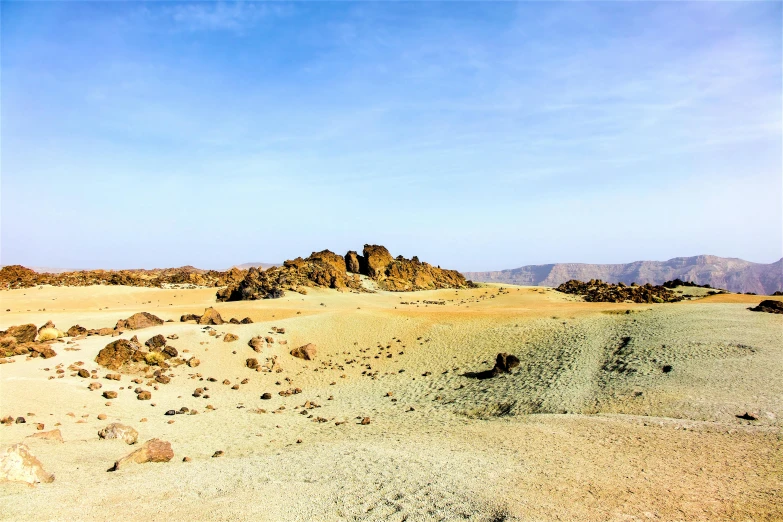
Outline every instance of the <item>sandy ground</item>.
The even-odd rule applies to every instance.
[[[171,383],[152,389],[152,401],[137,401],[128,374],[119,381],[81,379],[70,371],[55,379],[55,367],[79,362],[106,375],[93,359],[112,337],[96,337],[53,345],[59,355],[49,360],[18,358],[16,363],[0,365],[0,415],[25,416],[28,423],[0,427],[2,447],[24,440],[57,480],[44,485],[0,484],[0,520],[409,520],[782,520],[783,506],[783,317],[746,311],[762,296],[719,295],[677,304],[643,305],[589,303],[543,288],[488,285],[474,290],[365,294],[316,289],[275,300],[214,304],[215,289],[169,290],[117,287],[23,289],[1,292],[0,328],[31,322],[39,326],[50,319],[63,330],[77,323],[88,328],[106,327],[141,310],[168,320],[215,305],[225,319],[251,317],[255,324],[218,326],[215,338],[197,324],[176,322],[134,332],[142,342],[157,333],[180,336],[169,344],[203,361],[199,368],[177,367]],[[170,441],[176,458],[165,464],[142,464],[108,474],[112,462],[135,448],[117,440],[98,440],[97,431],[112,421],[136,427],[142,441],[155,437]],[[462,373],[490,368],[498,351],[518,355],[522,364],[512,374],[478,382]],[[283,373],[259,373],[245,367],[245,358],[278,356]],[[64,444],[26,438],[39,422],[62,431]],[[287,351],[310,341],[319,347],[316,362],[294,359]],[[272,335],[278,341],[258,355],[246,344],[253,335]],[[200,413],[165,417],[165,411],[185,406]],[[303,393],[282,398],[277,391],[299,386]],[[206,385],[210,398],[194,398],[193,389]],[[107,402],[100,393],[117,389],[119,398]],[[223,343],[224,331],[240,336],[237,342]],[[736,418],[747,411],[758,418],[755,422]],[[89,382],[101,382],[101,391],[88,391]],[[301,415],[306,400],[319,405]],[[272,326],[285,327],[286,334],[270,334]],[[263,392],[273,393],[273,400],[260,400]]]

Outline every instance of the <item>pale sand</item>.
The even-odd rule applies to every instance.
[[[63,330],[77,323],[88,328],[107,327],[135,312],[148,311],[168,320],[215,305],[224,318],[250,316],[256,324],[218,326],[216,331],[237,333],[240,341],[229,343],[207,335],[199,325],[175,322],[135,332],[142,342],[157,333],[180,335],[170,344],[202,359],[200,368],[178,367],[170,385],[160,385],[150,401],[137,401],[128,375],[119,382],[100,379],[102,390],[88,391],[90,381],[70,375],[49,381],[56,365],[83,361],[87,369],[98,368],[94,357],[113,337],[91,337],[75,343],[79,351],[65,351],[66,344],[54,344],[58,357],[0,365],[0,415],[27,416],[27,424],[0,426],[0,447],[25,440],[39,421],[62,431],[65,444],[27,439],[30,448],[57,480],[34,488],[18,484],[0,484],[0,518],[7,520],[453,520],[783,520],[783,421],[783,317],[746,311],[762,296],[713,296],[700,301],[657,305],[589,303],[545,289],[507,286],[509,293],[498,294],[498,285],[474,290],[364,294],[319,290],[275,300],[214,304],[215,289],[179,290],[109,287],[27,289],[1,292],[0,327],[51,320]],[[115,420],[137,428],[140,441],[155,437],[172,442],[176,457],[169,463],[139,465],[108,474],[112,462],[135,448],[115,440],[98,440],[97,430]],[[489,368],[498,351],[516,354],[523,363],[513,374],[478,382],[460,374]],[[286,328],[287,347],[277,344],[257,355],[246,343],[253,335],[267,335],[273,325]],[[284,373],[259,373],[244,367],[246,357],[265,358],[277,354]],[[288,356],[289,349],[309,342],[318,345],[318,360],[308,363]],[[165,411],[183,406],[200,411],[198,415],[163,416]],[[100,392],[128,386],[108,407]],[[318,403],[310,419],[296,408],[309,400]],[[210,399],[191,397],[194,388],[207,385]],[[447,305],[404,304],[400,302],[447,299]],[[303,393],[280,398],[278,390],[299,386]],[[245,379],[250,381],[235,391],[220,382]],[[735,418],[746,411],[760,417],[755,423]],[[219,380],[213,383],[189,378],[197,372]],[[362,371],[379,371],[377,380],[361,375]],[[618,341],[626,335],[633,340],[622,350]],[[258,399],[266,390],[274,394],[272,401]],[[663,363],[673,365],[672,373],[661,373]],[[373,421],[367,426],[358,423],[365,415]]]

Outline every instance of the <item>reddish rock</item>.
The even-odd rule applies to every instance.
[[[306,360],[314,360],[316,353],[316,346],[311,343],[307,344],[291,350],[290,354],[295,357],[300,358]]]
[[[150,400],[151,398],[151,392],[147,391],[141,391],[141,392],[137,394],[137,399],[140,400]]]
[[[256,336],[252,338],[251,338],[248,344],[254,351],[259,352],[260,352],[264,345],[264,339],[260,336]]]
[[[247,367],[251,369],[256,369],[259,367],[259,363],[257,359],[255,358],[250,358],[246,359],[246,367]]]
[[[231,333],[226,333],[223,339],[224,342],[233,342],[238,340],[240,338],[236,335]]]
[[[158,439],[150,439],[143,444],[139,449],[119,459],[109,471],[116,471],[130,464],[136,463],[139,464],[153,462],[168,462],[173,458],[174,453],[169,442]]]
[[[107,399],[114,399],[118,397],[118,392],[116,391],[110,391],[108,390],[103,392],[103,397]]]

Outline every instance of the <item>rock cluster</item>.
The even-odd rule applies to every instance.
[[[255,300],[282,297],[286,291],[304,292],[305,287],[321,287],[364,291],[360,277],[365,276],[375,281],[380,289],[391,291],[406,291],[448,288],[463,288],[471,286],[459,272],[435,267],[419,260],[415,256],[409,260],[399,256],[394,259],[385,247],[376,245],[365,245],[362,255],[350,250],[344,257],[327,250],[312,253],[309,257],[286,261],[282,267],[273,267],[266,270],[251,268],[242,281],[217,291],[217,301]]]
[[[648,284],[640,286],[633,285],[627,286],[622,283],[614,284],[606,283],[600,280],[592,279],[588,283],[576,280],[571,280],[558,286],[556,290],[563,293],[583,296],[585,301],[592,302],[611,302],[620,303],[624,302],[645,303],[658,303],[683,301],[683,297],[662,286],[655,286]]]
[[[139,366],[156,365],[164,369],[169,366],[168,361],[178,356],[178,351],[175,347],[165,345],[155,346],[158,340],[157,336],[148,340],[149,351],[144,351],[135,336],[132,340],[119,339],[108,344],[99,352],[95,359],[96,363],[111,370],[127,369],[137,363]],[[176,359],[182,364],[182,359]]]

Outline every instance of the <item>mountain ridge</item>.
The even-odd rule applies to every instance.
[[[678,257],[663,261],[636,261],[629,263],[615,264],[561,263],[538,265],[528,265],[517,268],[497,271],[475,272],[462,272],[466,278],[475,282],[490,282],[534,286],[546,286],[555,287],[571,279],[586,281],[592,279],[599,279],[612,283],[661,284],[666,281],[678,278],[684,280],[742,293],[750,292],[768,295],[783,289],[783,258],[775,262],[767,264],[755,263],[736,258],[727,258],[711,255],[699,255],[688,257]]]

